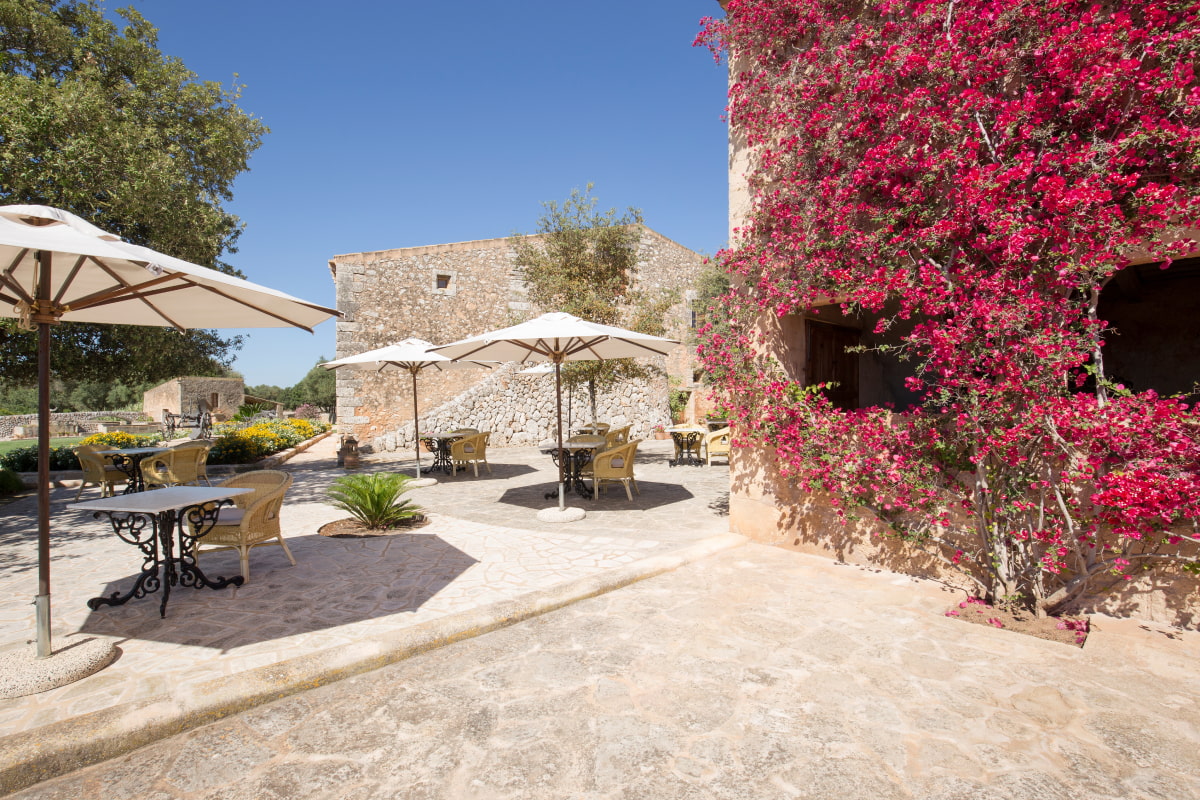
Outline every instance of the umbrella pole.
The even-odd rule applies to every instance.
[[[563,450],[562,421],[560,361],[555,361],[557,424],[557,433],[559,477],[558,487],[559,493],[559,510],[563,511],[565,507],[565,489],[564,472],[567,455]]]
[[[35,599],[35,610],[38,658],[48,658],[52,653],[51,630],[49,520],[50,510],[49,483],[50,412],[50,352],[51,338],[49,317],[42,316],[43,309],[48,308],[50,301],[50,276],[51,258],[49,253],[39,251],[40,275],[37,304],[34,314],[37,321],[39,358],[38,367],[38,571],[38,593]]]
[[[414,431],[414,443],[416,459],[416,465],[415,478],[419,480],[421,476],[420,455],[420,443],[418,413],[417,388],[417,373],[419,370],[415,368],[410,368],[412,379],[413,401]]]

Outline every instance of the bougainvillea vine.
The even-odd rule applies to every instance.
[[[1200,223],[1200,87],[1194,71],[1200,40],[1200,6],[1167,0],[1130,3],[1065,0],[730,0],[725,18],[707,20],[698,40],[731,61],[729,120],[737,143],[750,151],[752,209],[721,261],[735,282],[699,349],[721,403],[735,420],[742,444],[775,447],[782,469],[810,489],[828,491],[844,514],[868,508],[899,535],[968,575],[983,595],[1053,613],[1101,580],[1125,580],[1152,563],[1196,564],[1200,517],[1200,418],[1185,399],[1130,392],[1108,380],[1103,364],[1105,324],[1096,311],[1101,290],[1136,252],[1152,251],[1167,265],[1197,248],[1187,233]],[[763,349],[757,318],[810,313],[830,303],[877,321],[877,331],[903,321],[905,333],[894,352],[912,367],[907,386],[921,401],[900,414],[889,408],[837,409],[814,387],[799,386]]]

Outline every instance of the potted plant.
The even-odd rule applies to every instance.
[[[662,424],[653,425],[652,431],[654,438],[658,440],[664,440],[670,438],[670,436],[665,430]]]

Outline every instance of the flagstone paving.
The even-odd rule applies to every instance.
[[[22,800],[135,797],[162,800],[440,798],[628,800],[1185,800],[1200,797],[1200,634],[1099,617],[1084,649],[946,618],[942,613],[953,595],[930,583],[751,543],[505,628],[262,706],[27,789],[14,796]]]
[[[304,655],[386,636],[404,628],[609,570],[726,530],[728,471],[724,466],[668,468],[669,442],[649,442],[638,469],[642,492],[631,504],[618,486],[596,501],[569,500],[588,509],[588,518],[563,526],[537,522],[534,512],[555,503],[542,497],[556,479],[552,462],[536,448],[491,449],[492,474],[441,476],[437,486],[413,490],[411,497],[429,511],[430,525],[390,536],[348,539],[319,536],[321,525],[348,515],[324,503],[325,487],[344,471],[335,465],[336,438],[330,437],[283,465],[296,476],[282,513],[282,525],[298,565],[290,566],[279,547],[257,548],[251,557],[252,580],[245,586],[214,590],[174,589],[163,620],[157,595],[90,612],[86,599],[129,587],[141,563],[136,549],[117,540],[107,523],[70,509],[76,489],[55,489],[52,498],[52,591],[55,648],[89,637],[108,637],[121,652],[115,663],[83,681],[40,694],[0,701],[0,736],[23,732],[112,706],[185,689],[219,676],[227,676]],[[36,591],[35,502],[28,498],[0,508],[0,643],[8,650],[34,638],[32,598]],[[362,470],[412,470],[412,455],[386,453],[365,457]],[[201,566],[210,575],[237,575],[237,557],[231,552],[203,556]]]

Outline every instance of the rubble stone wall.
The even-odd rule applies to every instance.
[[[101,423],[96,420],[100,418],[120,417],[131,422],[137,421],[142,415],[138,412],[96,411],[87,412],[55,412],[51,414],[51,434],[58,432],[87,435],[98,432]],[[9,439],[14,437],[14,433],[17,428],[22,428],[25,436],[36,436],[38,414],[16,415],[0,416],[0,439]]]

